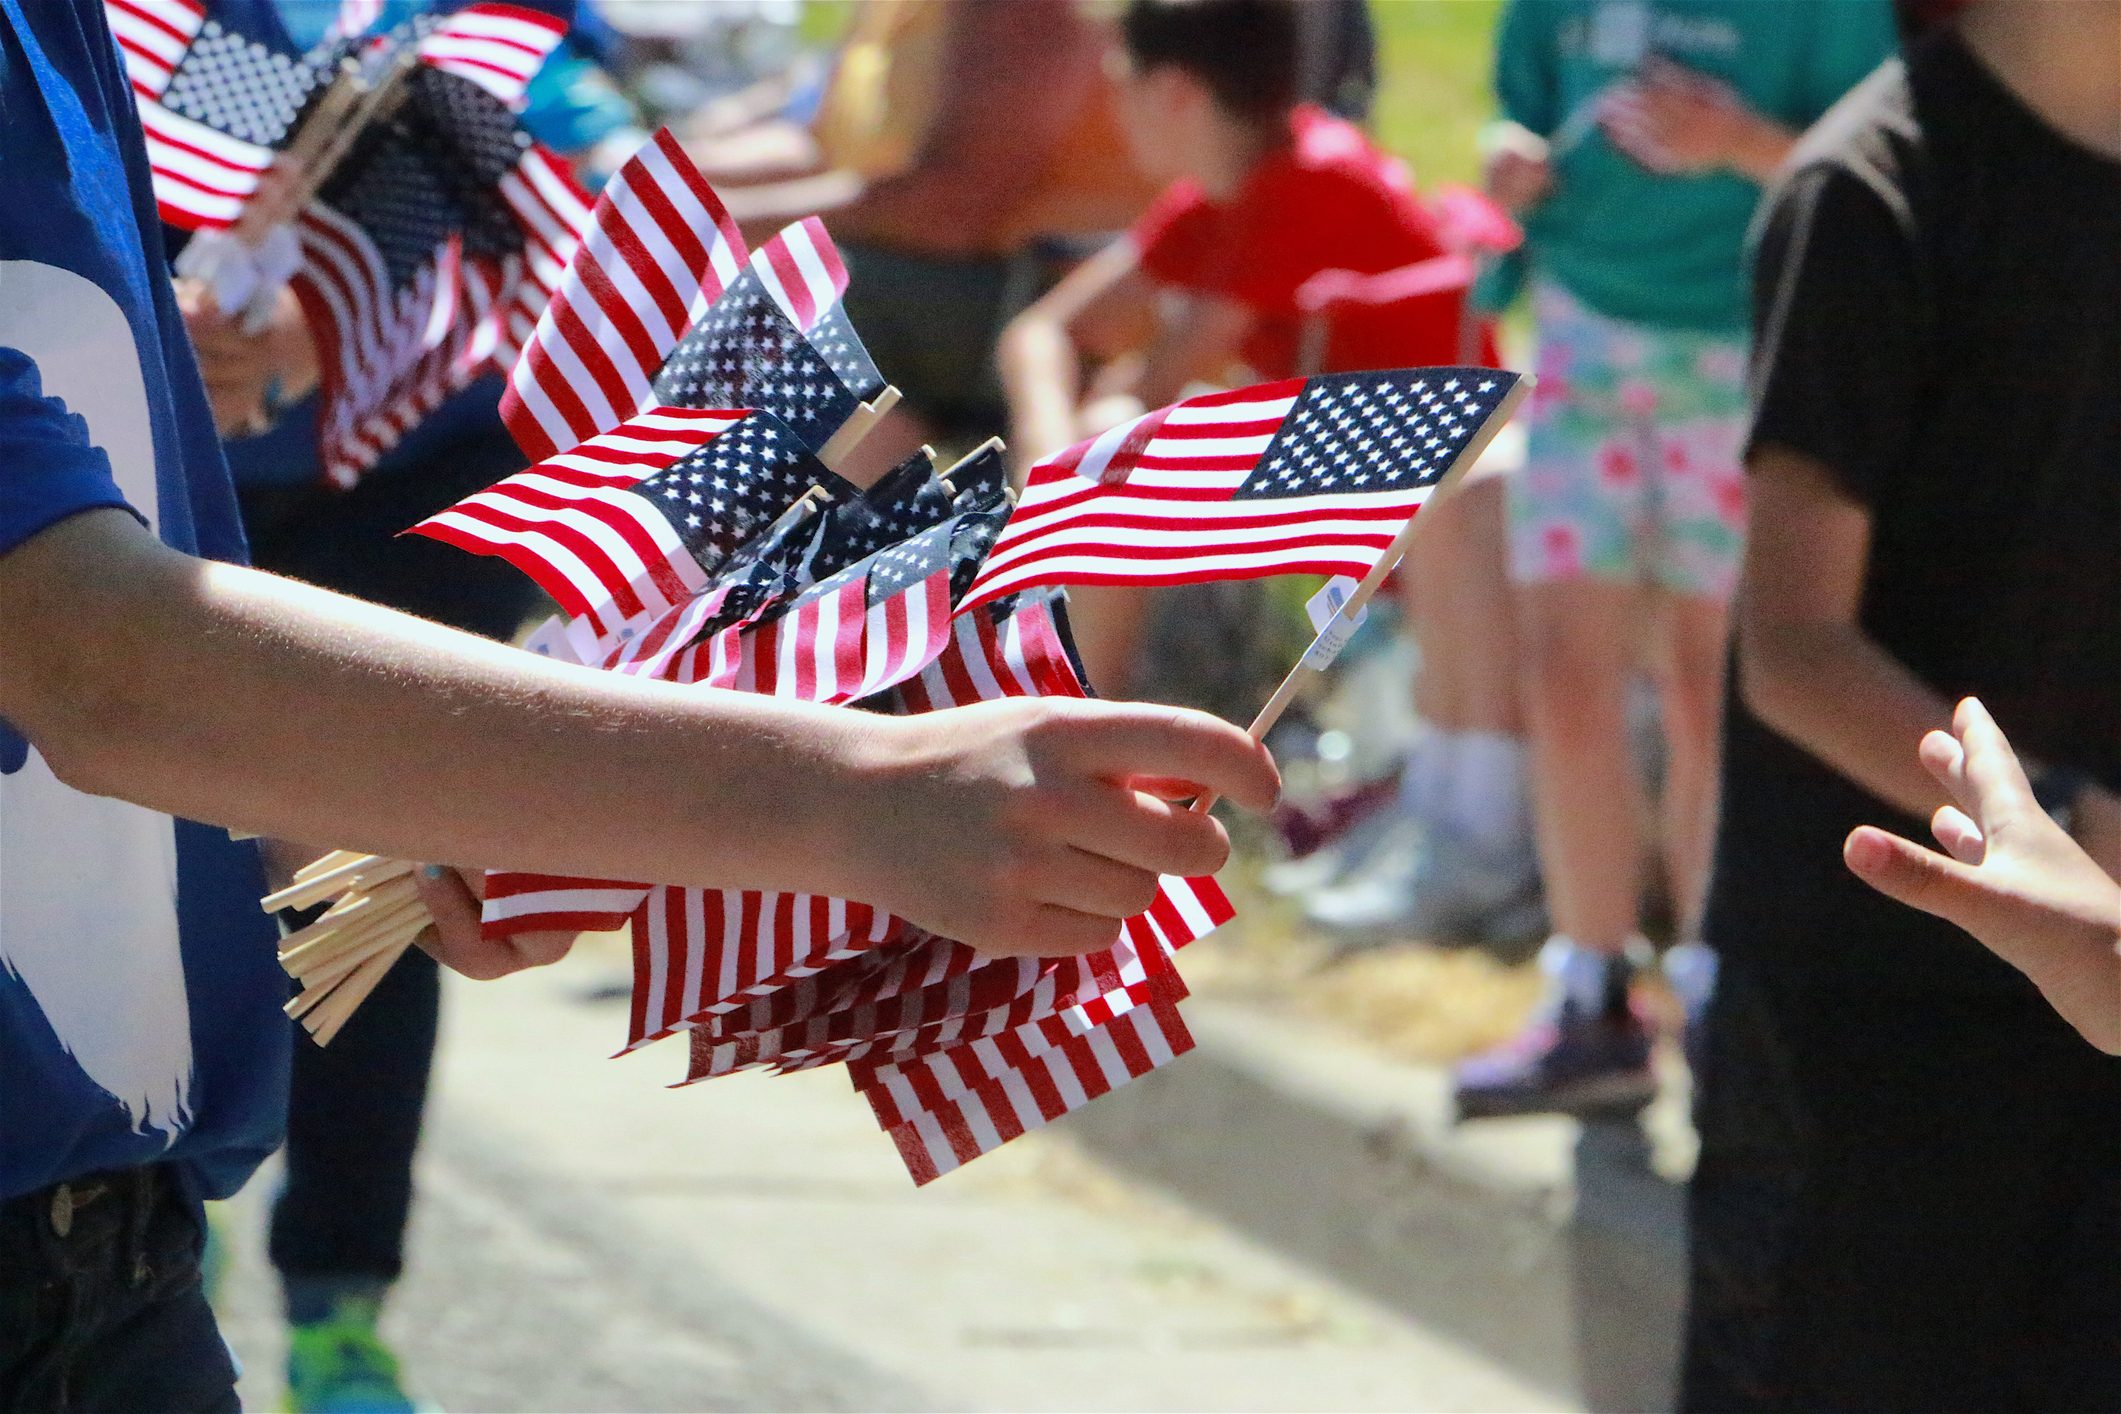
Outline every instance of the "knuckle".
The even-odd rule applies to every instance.
[[[1024,899],[1032,896],[1041,873],[1041,856],[1039,851],[1023,843],[1004,841],[994,848],[987,872],[989,886],[993,893],[1004,899]]]

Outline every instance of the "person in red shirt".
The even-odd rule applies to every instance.
[[[1229,385],[1323,371],[1496,361],[1491,331],[1467,325],[1464,291],[1473,267],[1417,191],[1407,167],[1354,126],[1300,100],[1302,0],[1133,0],[1124,13],[1114,54],[1121,117],[1140,167],[1168,186],[1129,234],[1087,260],[1007,327],[997,353],[1012,422],[1011,451],[1021,467],[1207,383]],[[1316,902],[1401,930],[1491,937],[1488,920],[1507,915],[1541,929],[1515,684],[1515,642],[1502,579],[1500,483],[1473,487],[1427,513],[1452,524],[1434,526],[1402,577],[1424,653],[1417,702],[1430,731],[1391,819],[1422,819],[1431,842],[1445,834],[1481,840],[1485,855],[1507,861],[1493,899],[1472,909],[1413,907],[1414,860],[1401,860],[1381,909],[1364,870]],[[1084,585],[1071,590],[1074,626],[1090,680],[1109,693],[1134,691],[1151,590]],[[1446,603],[1488,605],[1483,617],[1440,623]],[[1452,813],[1472,816],[1463,830],[1433,828]],[[1319,314],[1328,287],[1351,296]],[[1464,755],[1469,771],[1443,764]]]

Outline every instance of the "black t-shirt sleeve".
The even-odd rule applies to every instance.
[[[1927,310],[1910,236],[1889,198],[1842,165],[1821,164],[1798,171],[1771,197],[1760,228],[1755,257],[1751,448],[1771,444],[1811,457],[1827,467],[1852,497],[1873,505],[1909,445],[1923,373]]]

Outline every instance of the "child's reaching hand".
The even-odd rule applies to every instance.
[[[1843,853],[1850,868],[1874,889],[1960,926],[2032,979],[2058,1012],[2099,1048],[2121,1055],[2121,885],[2040,806],[2010,744],[1979,702],[1969,697],[1956,710],[1952,733],[1932,732],[1921,742],[1920,759],[1957,802],[1939,809],[1931,826],[1950,857],[1873,827],[1860,827],[1849,836]],[[2097,789],[2086,792],[2086,832],[2110,830],[2121,803]]]

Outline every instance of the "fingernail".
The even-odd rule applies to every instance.
[[[420,867],[419,872],[423,877],[432,881],[438,881],[443,878],[446,867],[438,864],[425,864]]]

